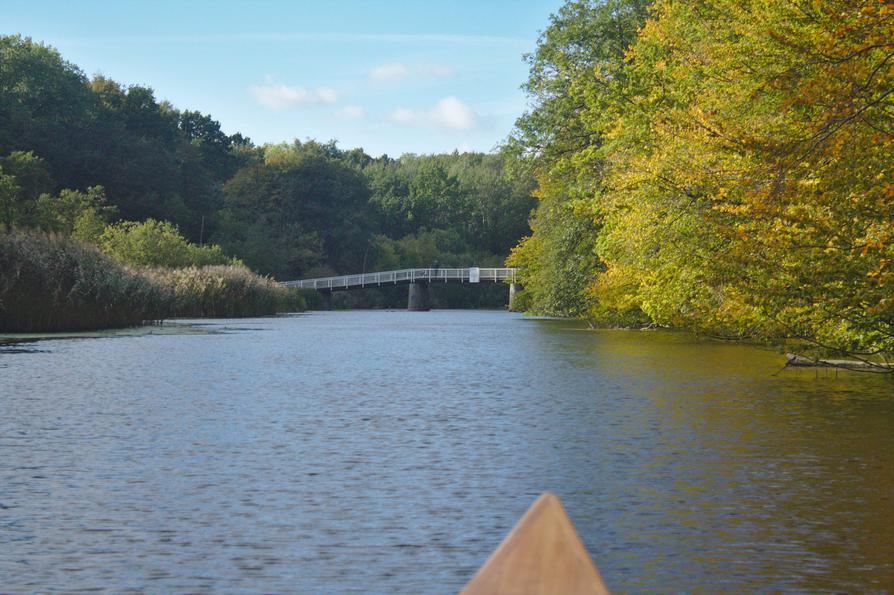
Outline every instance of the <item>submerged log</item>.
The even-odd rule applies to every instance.
[[[568,594],[607,595],[609,592],[560,502],[557,496],[548,492],[540,496],[462,591],[460,595],[527,595]]]
[[[798,367],[825,367],[840,368],[856,370],[878,370],[885,371],[890,370],[894,371],[894,364],[859,360],[830,359],[814,358],[790,353],[786,353],[787,366]]]

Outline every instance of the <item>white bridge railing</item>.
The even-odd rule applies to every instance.
[[[471,267],[469,268],[420,268],[330,277],[282,282],[282,285],[304,289],[330,290],[420,282],[469,283],[515,281],[517,268],[485,268]]]

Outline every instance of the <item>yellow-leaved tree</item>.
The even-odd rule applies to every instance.
[[[603,300],[637,303],[655,322],[727,335],[802,340],[827,350],[867,356],[894,352],[894,135],[894,3],[876,1],[660,0],[628,54],[628,75],[614,93],[613,124],[600,151],[606,164],[606,190],[592,197],[593,213],[603,225],[597,245],[607,270],[597,278],[592,291]]]

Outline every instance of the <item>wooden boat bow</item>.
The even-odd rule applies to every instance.
[[[547,491],[536,500],[462,591],[460,595],[543,595],[547,594],[590,595],[602,595],[610,593],[573,526],[558,497]]]

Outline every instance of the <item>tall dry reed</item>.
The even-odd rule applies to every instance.
[[[173,294],[168,288],[141,273],[118,264],[95,249],[57,234],[27,231],[0,232],[0,330],[16,332],[71,331],[139,325],[144,321],[163,318],[173,305]]]
[[[23,332],[76,331],[131,326],[172,317],[239,317],[269,315],[279,312],[305,310],[307,305],[297,290],[286,288],[241,266],[213,266],[176,269],[135,269],[121,265],[93,248],[57,234],[14,230],[0,233],[0,332]]]
[[[307,305],[297,290],[284,287],[269,278],[258,275],[243,266],[221,266],[190,267],[174,269],[154,269],[149,272],[151,278],[169,288],[174,296],[172,315],[180,317],[243,317],[267,315],[287,311],[304,311]]]

